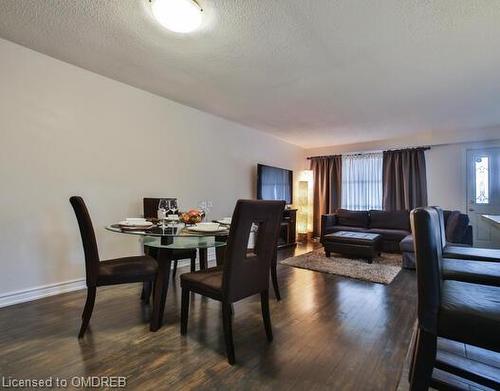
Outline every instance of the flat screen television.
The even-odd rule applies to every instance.
[[[286,204],[292,204],[293,196],[293,171],[261,164],[257,164],[257,199],[262,200],[282,200],[286,202]]]

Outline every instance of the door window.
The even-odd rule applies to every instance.
[[[482,156],[475,159],[475,165],[475,204],[489,204],[489,156]]]

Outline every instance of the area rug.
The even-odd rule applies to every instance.
[[[326,257],[323,249],[319,249],[297,256],[288,258],[279,262],[282,264],[295,267],[342,276],[383,284],[390,284],[401,270],[401,254],[382,253],[381,256],[374,258],[370,265],[365,259],[357,258],[351,258],[338,254],[332,253],[330,258]]]

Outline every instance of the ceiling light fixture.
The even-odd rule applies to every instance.
[[[150,0],[153,15],[159,23],[171,31],[179,33],[188,33],[194,31],[201,25],[202,19],[202,9],[195,0]]]

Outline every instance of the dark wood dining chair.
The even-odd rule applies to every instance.
[[[235,361],[235,357],[232,333],[232,303],[253,295],[260,294],[263,320],[267,337],[270,342],[273,338],[269,308],[269,276],[271,264],[277,243],[281,218],[286,202],[276,201],[238,200],[233,215],[224,258],[224,263],[221,268],[213,268],[180,275],[182,292],[181,317],[181,334],[185,335],[187,331],[190,291],[222,302],[223,328],[228,362],[232,365]],[[253,254],[247,252],[248,239],[254,222],[258,227],[255,245]]]
[[[134,283],[154,280],[157,272],[157,262],[151,256],[133,256],[101,261],[99,257],[98,248],[94,230],[90,215],[83,199],[78,196],[71,196],[70,201],[75,213],[78,223],[84,250],[87,292],[87,297],[82,316],[82,322],[78,337],[79,339],[83,337],[89,324],[95,301],[97,287],[129,283]]]
[[[436,359],[437,351],[437,338],[441,337],[496,352],[500,352],[500,287],[453,280],[444,280],[443,275],[443,261],[442,242],[438,211],[430,207],[414,209],[411,214],[411,221],[415,247],[418,297],[418,321],[417,332],[410,371],[410,391],[427,390],[431,384],[434,367],[481,384],[483,380],[485,385],[491,387],[490,379],[483,379],[474,374],[446,364]]]
[[[463,246],[452,243],[448,243],[446,240],[446,236],[444,220],[444,212],[442,208],[436,206],[432,207],[438,211],[441,226],[442,250],[444,258],[449,259],[464,259],[474,261],[500,263],[500,249],[481,248],[475,247]]]
[[[445,280],[454,280],[475,283],[485,285],[500,286],[500,258],[495,262],[491,261],[483,261],[472,259],[447,258],[445,251],[447,245],[446,238],[444,216],[444,212],[442,208],[438,207],[432,207],[437,211],[440,229],[440,233],[443,252],[442,267],[442,275]]]
[[[173,262],[172,278],[175,279],[179,260],[190,259],[190,268],[191,272],[195,271],[196,266],[196,249],[171,249],[173,250],[163,249],[166,254]],[[143,198],[143,212],[144,218],[149,219],[157,218],[157,213],[158,205],[161,199],[173,200],[177,200],[176,198],[165,197],[161,198]],[[149,302],[152,290],[153,281],[144,282],[141,298],[145,303]],[[144,248],[145,253],[156,259],[158,255],[158,248],[145,245]]]

